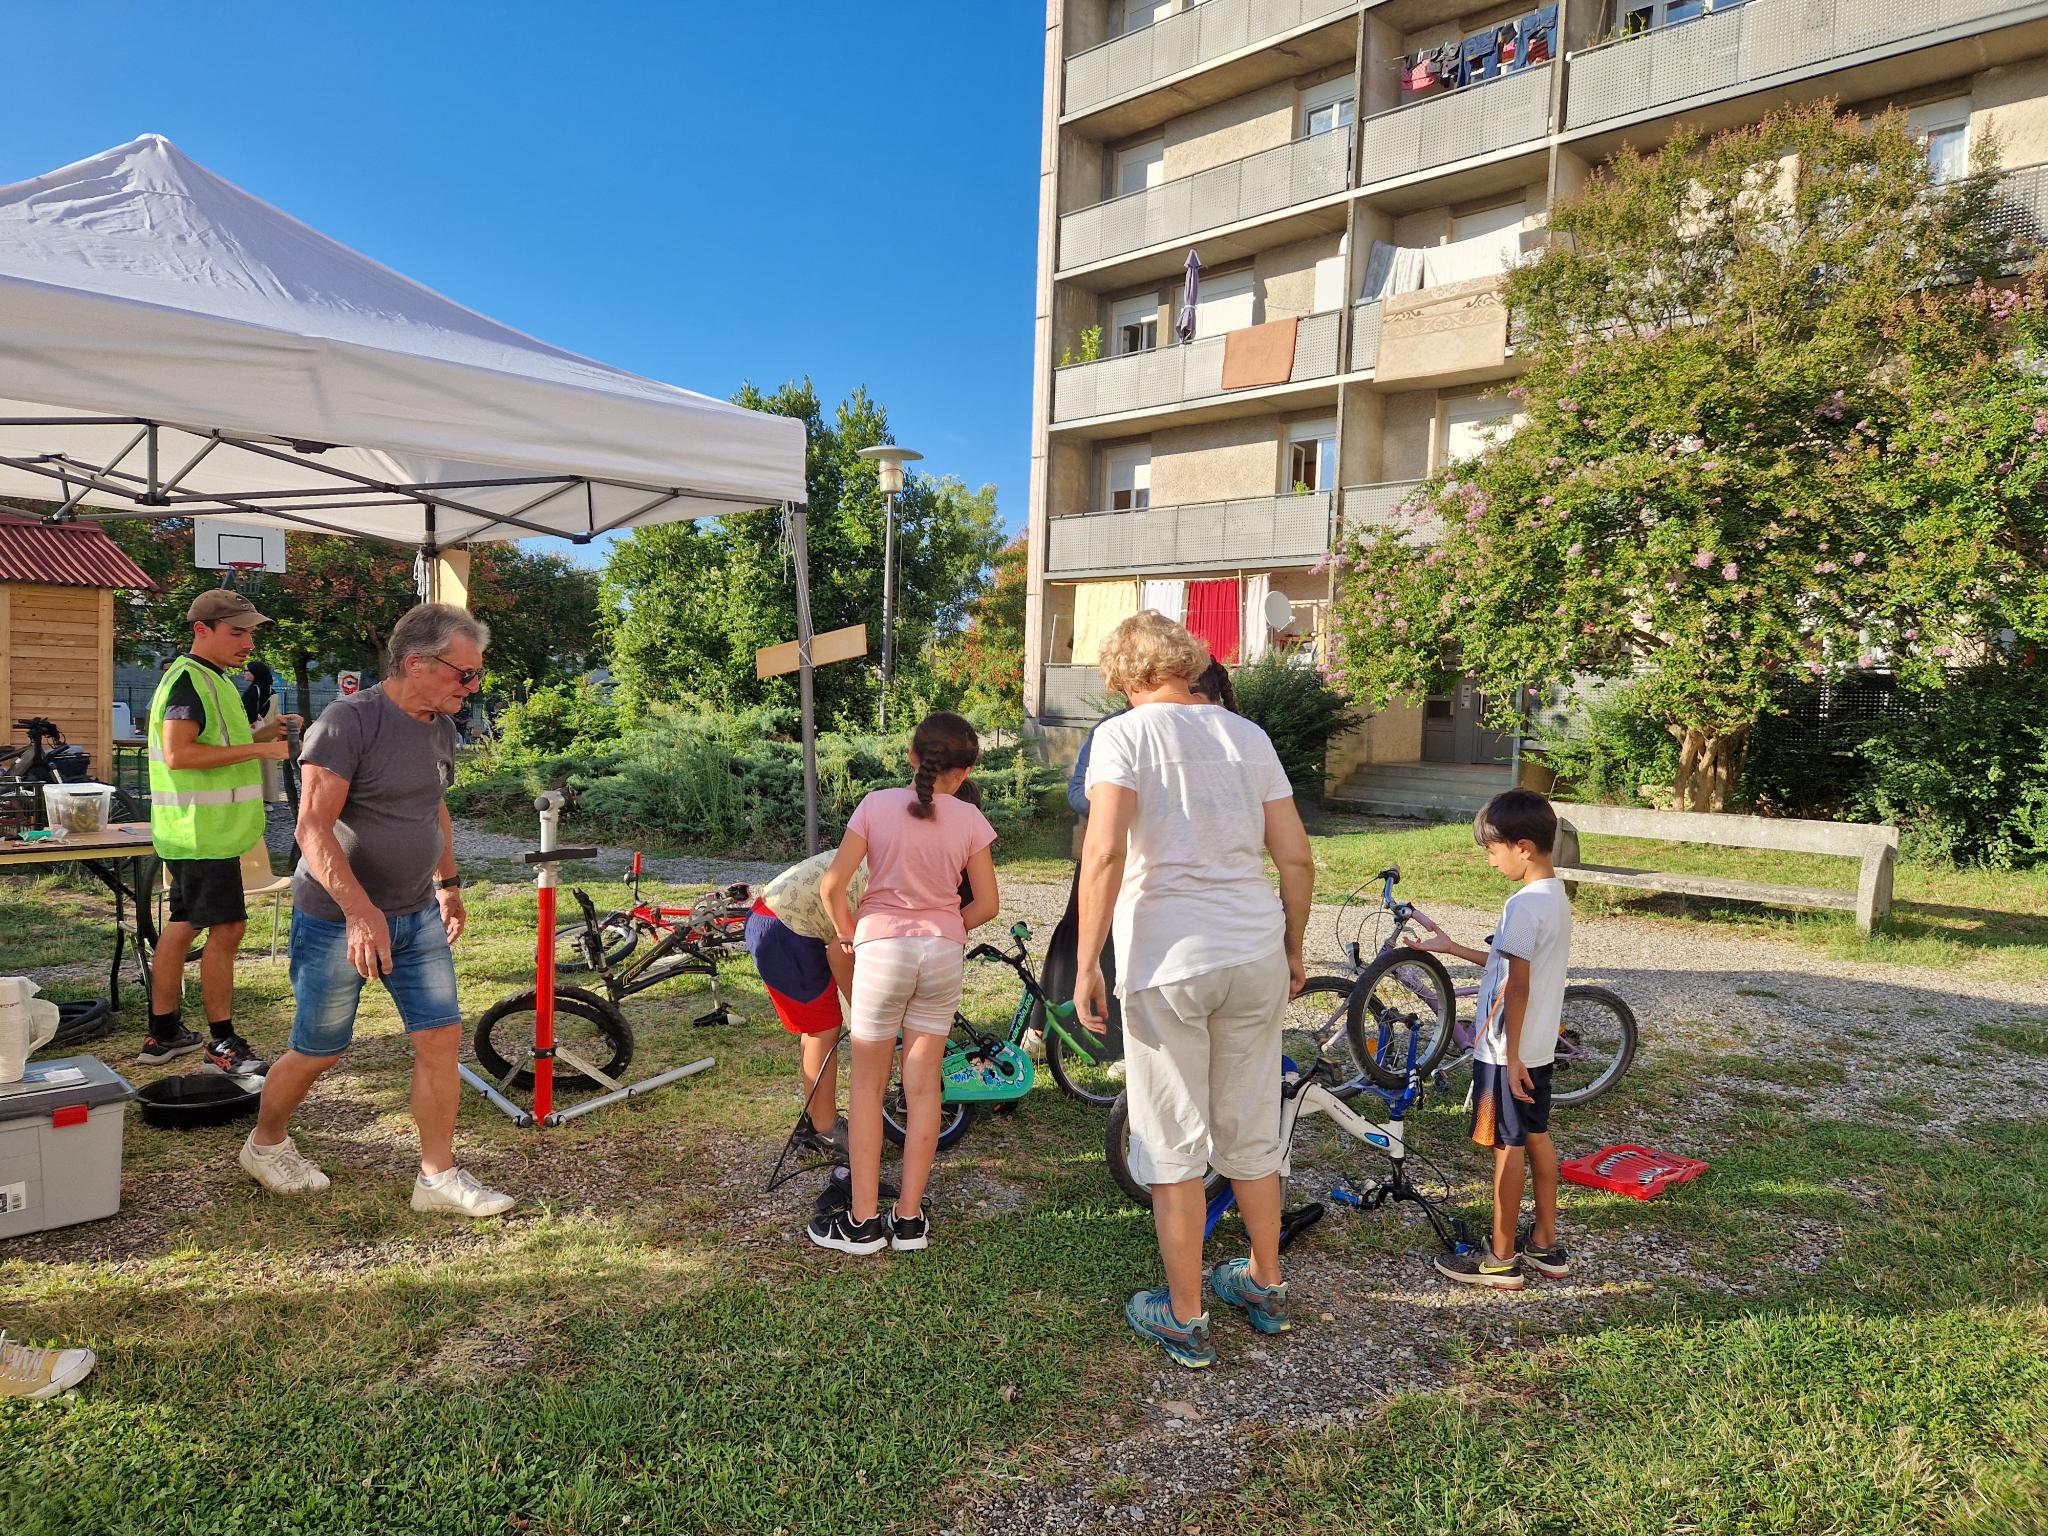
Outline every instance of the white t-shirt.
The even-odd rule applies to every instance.
[[[1270,956],[1284,946],[1284,913],[1264,863],[1264,806],[1293,794],[1270,740],[1257,725],[1221,707],[1150,703],[1102,722],[1094,734],[1087,779],[1089,790],[1105,783],[1134,791],[1138,807],[1129,832],[1127,863],[1112,922],[1120,989],[1127,994]]]
[[[1530,984],[1520,1038],[1520,1060],[1525,1067],[1539,1067],[1553,1062],[1560,1025],[1572,926],[1572,909],[1562,881],[1554,877],[1527,882],[1507,899],[1482,977],[1475,1016],[1482,1024],[1474,1054],[1480,1062],[1506,1064],[1505,991],[1510,957],[1529,962]]]

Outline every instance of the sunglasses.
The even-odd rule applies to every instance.
[[[446,667],[455,674],[458,682],[461,686],[468,687],[477,684],[483,675],[483,668],[458,668],[437,655],[424,658]]]

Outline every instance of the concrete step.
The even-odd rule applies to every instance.
[[[1475,814],[1492,795],[1511,786],[1512,780],[1505,766],[1398,763],[1362,765],[1329,793],[1329,800],[1366,813],[1426,821],[1464,820]]]

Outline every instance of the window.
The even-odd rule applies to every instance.
[[[1632,35],[1695,18],[1712,11],[1730,9],[1737,0],[1726,0],[1717,6],[1709,0],[1633,0],[1623,5],[1621,28],[1622,35]]]
[[[1150,444],[1141,443],[1108,450],[1104,453],[1105,505],[1111,511],[1141,510],[1149,506]]]
[[[1334,487],[1336,476],[1336,423],[1334,418],[1293,424],[1288,429],[1286,491],[1328,491]]]
[[[1971,106],[1969,98],[1953,98],[1914,109],[1908,115],[1908,128],[1925,144],[1930,168],[1936,182],[1949,182],[1968,175],[1970,167],[1969,133]]]
[[[1130,195],[1158,185],[1163,181],[1164,139],[1156,139],[1118,151],[1115,157],[1115,177],[1114,196]]]
[[[1112,357],[1153,350],[1158,346],[1158,298],[1156,294],[1149,293],[1116,302],[1112,307],[1110,350]]]
[[[1109,31],[1112,36],[1129,34],[1151,26],[1166,18],[1172,12],[1172,0],[1121,0],[1120,4],[1113,5],[1111,9]]]
[[[1438,468],[1474,457],[1504,433],[1499,430],[1504,426],[1510,431],[1520,420],[1513,399],[1497,396],[1463,396],[1446,400],[1441,407]]]
[[[1355,92],[1351,78],[1346,76],[1307,91],[1302,96],[1301,130],[1302,136],[1312,136],[1350,125],[1355,120]]]
[[[1452,217],[1450,229],[1450,242],[1455,243],[1487,235],[1519,231],[1524,218],[1524,202],[1518,200],[1512,203]]]
[[[1195,333],[1197,339],[1219,336],[1231,330],[1243,328],[1255,322],[1256,304],[1253,271],[1247,269],[1201,281],[1197,302]]]

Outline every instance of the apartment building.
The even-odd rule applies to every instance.
[[[1311,665],[1327,643],[1328,553],[1341,528],[1383,520],[1418,481],[1512,427],[1513,325],[1499,297],[1502,273],[1541,247],[1548,209],[1625,143],[1651,149],[1682,122],[1715,129],[1754,120],[1780,105],[1830,96],[1854,111],[1906,108],[1939,175],[1965,174],[1975,145],[1995,136],[2006,168],[2000,207],[2013,219],[2048,228],[2048,4],[2001,0],[1561,0],[1474,7],[1469,0],[1048,0],[1036,335],[1025,709],[1051,758],[1068,758],[1105,703],[1092,660],[1106,629],[1142,605],[1178,613],[1227,661],[1246,662],[1276,647]],[[1512,781],[1518,737],[1486,727],[1484,698],[1470,685],[1376,715],[1331,753],[1331,797],[1379,810],[1454,813]],[[1198,265],[1195,303],[1185,304],[1191,260]]]

